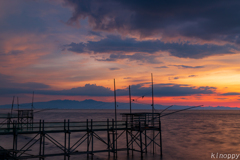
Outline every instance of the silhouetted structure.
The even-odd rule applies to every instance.
[[[129,119],[129,114],[122,114],[127,119],[124,121],[115,121],[114,119],[111,121],[96,121],[74,122],[66,121],[57,123],[49,122],[47,123],[41,120],[37,123],[33,122],[33,127],[30,129],[21,125],[21,123],[17,123],[13,122],[10,126],[4,125],[0,130],[0,135],[13,135],[13,143],[11,149],[2,149],[2,151],[7,151],[7,155],[11,155],[11,158],[18,159],[36,158],[43,159],[47,157],[58,156],[64,156],[64,159],[70,159],[70,155],[86,154],[88,158],[90,154],[93,156],[94,153],[104,152],[108,152],[109,157],[111,152],[116,159],[118,151],[126,151],[129,156],[129,151],[136,152],[140,152],[142,157],[147,151],[147,149],[150,144],[155,143],[160,147],[162,146],[155,141],[156,136],[153,140],[150,136],[151,132],[147,132],[153,130],[158,132],[157,136],[161,132],[159,120],[160,120],[159,114],[153,115],[157,117],[154,121],[154,126],[153,128],[152,123],[148,123],[148,118],[142,118],[145,117],[149,117],[150,114],[131,114]],[[60,152],[56,153],[46,153],[45,144],[46,141],[55,145],[56,147],[60,148]],[[23,134],[32,135],[33,138],[29,140],[25,139],[27,143],[20,148],[18,144],[18,136]],[[119,138],[123,139],[125,134],[126,142],[126,147],[122,148],[117,147],[117,143],[116,143]],[[71,133],[78,133],[78,135],[81,135],[77,141],[73,143],[71,137]],[[54,138],[56,134],[62,135],[60,134],[64,132],[63,136],[64,142],[62,143]],[[96,141],[105,145],[105,147],[98,148],[94,147],[93,142]],[[80,145],[86,145],[86,150],[77,150]],[[35,146],[38,145],[38,152],[32,152],[33,146]],[[106,132],[107,136],[100,136],[99,132]],[[116,131],[119,131],[120,134],[116,135]],[[130,148],[131,145],[134,148]],[[139,118],[137,121],[137,117]]]

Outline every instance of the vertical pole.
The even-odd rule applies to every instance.
[[[130,108],[130,115],[131,113],[131,95],[130,84],[129,87],[129,96]]]
[[[27,131],[28,129],[28,124],[29,126],[28,118],[27,116]]]
[[[70,160],[70,122],[68,118],[68,160]]]
[[[147,154],[147,130],[145,127],[145,143],[146,152]],[[145,126],[146,128],[147,124],[147,117],[145,113]]]
[[[162,156],[162,140],[161,129],[161,125],[160,114],[159,116],[159,124],[160,138],[160,148],[161,158]]]
[[[16,138],[15,144],[16,146],[16,151],[17,151],[17,145],[18,137],[18,133],[16,132],[18,132],[16,127],[15,125]],[[18,152],[16,152],[16,158],[17,156],[17,154]]]
[[[133,141],[134,143],[133,138],[133,115],[129,115],[131,116],[131,136],[132,150],[132,158],[133,156]]]
[[[66,139],[67,141],[66,137],[67,139],[66,135],[67,137],[66,124],[66,119],[64,119],[64,160],[66,160],[67,152]]]
[[[33,111],[31,111],[31,115],[32,119],[31,118],[32,124],[32,131],[33,129],[33,122],[34,116],[33,115]]]
[[[87,130],[87,159],[89,159],[89,145],[90,143],[89,140],[90,142],[89,137],[89,131],[88,122],[88,118],[86,122]]]
[[[17,96],[17,101],[18,109],[19,111],[19,100]]]
[[[143,153],[142,144],[142,134],[141,125],[140,116],[139,118],[139,125],[140,139],[140,143],[141,155],[141,159],[143,157]]]
[[[109,129],[109,119],[107,119],[107,136],[108,150],[108,159],[110,156],[110,142]]]
[[[13,135],[14,133],[13,144],[13,153],[14,157],[17,157],[17,135],[16,124],[13,120],[13,133],[14,131]]]
[[[66,148],[66,133],[67,135],[66,130],[66,119],[64,119],[64,160],[66,160],[67,153]]]
[[[151,72],[151,76],[152,86],[152,113],[154,113],[154,100],[153,87],[153,74]]]
[[[112,119],[112,136],[113,148],[114,158],[114,160],[116,155],[115,154],[115,135],[114,130],[115,132],[114,125],[114,119]]]
[[[20,113],[18,109],[18,124],[20,123],[20,119],[19,118],[20,114],[19,113]],[[21,127],[22,129],[22,126]]]
[[[154,128],[154,100],[153,87],[153,75],[151,72],[152,89],[152,122]],[[154,130],[152,131],[153,137],[152,135],[153,140],[154,141],[155,134]],[[153,142],[153,153],[154,155],[155,145],[154,147],[154,142]]]
[[[117,156],[117,114],[116,101],[116,91],[115,82],[115,78],[114,81],[114,93],[115,107],[115,127],[116,141],[116,147],[115,145],[116,153],[116,158]]]
[[[41,119],[39,122],[39,127],[40,137],[40,141],[39,154],[39,160],[43,159],[41,158],[42,154],[41,156],[42,150],[42,138],[41,125]]]
[[[12,142],[13,146],[12,144],[13,148],[12,146],[13,150],[13,157],[15,153],[15,139],[14,126],[14,122],[13,124],[13,128],[12,126],[13,132],[13,144]]]
[[[91,139],[92,145],[91,143],[92,156],[93,158],[93,122],[91,118]]]
[[[43,138],[43,142],[42,146],[43,145],[42,151],[42,155],[43,159],[42,157],[43,160],[45,159],[44,155],[45,157],[45,128],[43,127],[45,127],[44,123],[44,119],[42,125],[43,129],[42,127]]]
[[[127,156],[129,156],[129,145],[128,142],[129,144],[128,139],[128,121],[126,119],[126,140],[127,152]]]
[[[12,124],[13,138],[13,156],[15,156],[15,134],[14,125],[14,121]]]
[[[14,102],[15,95],[14,97],[13,95],[13,98],[11,110],[11,119],[12,117],[12,113]],[[10,121],[11,121],[11,120],[10,119]]]
[[[34,95],[34,90],[33,92],[32,99],[32,103],[31,108],[33,111],[33,107]]]
[[[117,111],[116,104],[116,93],[115,82],[115,78],[114,80],[114,94],[115,108],[115,121],[117,121],[117,114],[116,109]]]

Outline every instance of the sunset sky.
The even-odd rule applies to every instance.
[[[151,104],[151,73],[153,74],[155,103],[166,105],[195,105],[240,107],[240,0],[217,0],[207,1],[179,0],[160,1],[98,0],[0,0],[0,104],[10,104],[13,96],[18,96],[20,103],[30,103],[33,90],[35,94],[35,101],[40,102],[60,99],[79,100],[91,99],[108,102],[114,101],[113,94],[113,78],[116,82],[117,102],[128,102],[128,86],[131,85],[132,96],[141,103]],[[143,99],[138,97],[145,95]]]

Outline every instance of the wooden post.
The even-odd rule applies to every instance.
[[[128,139],[128,121],[126,119],[126,125],[125,123],[126,127],[126,140],[127,152],[127,156],[129,156],[129,146],[128,142],[129,144]]]
[[[130,115],[131,113],[131,95],[130,84],[129,87],[129,96],[130,108]]]
[[[66,119],[64,119],[64,160],[66,160],[67,152],[67,148],[66,144],[67,138],[66,123]]]
[[[43,138],[43,142],[42,146],[43,144],[42,155],[43,159],[42,157],[43,160],[45,159],[44,155],[45,157],[45,130],[44,126],[45,128],[44,119],[43,121],[42,128]]]
[[[40,141],[39,154],[39,160],[43,159],[41,158],[42,154],[42,137],[41,124],[41,119],[39,122],[39,127],[40,137]]]
[[[70,120],[68,118],[68,160],[70,160]]]
[[[92,154],[92,158],[93,156],[93,123],[91,118],[91,140],[92,144],[91,146]]]
[[[161,125],[160,114],[159,116],[159,125],[160,139],[160,152],[162,158],[162,140],[161,129]]]
[[[89,145],[90,143],[89,140],[90,142],[89,137],[89,131],[88,122],[88,118],[86,122],[87,132],[87,159],[89,159]]]
[[[133,135],[132,137],[133,133],[133,115],[131,115],[131,135],[132,149],[132,158],[133,156]]]
[[[145,113],[145,144],[146,154],[147,152],[147,135],[146,137],[147,133],[147,128],[146,130],[147,124],[147,118]]]
[[[115,135],[114,130],[115,132],[114,125],[114,119],[112,119],[112,136],[113,148],[114,158],[114,160],[116,156],[115,153]]]
[[[117,156],[117,110],[116,106],[117,108],[116,101],[116,93],[115,82],[115,78],[114,81],[114,93],[115,107],[115,132],[116,136],[116,140],[115,144],[116,143],[115,149],[116,153],[115,151],[116,154],[116,158]]]
[[[141,159],[143,157],[143,153],[142,144],[142,134],[141,125],[140,116],[139,118],[139,125],[140,139],[140,143],[141,155]]]
[[[13,153],[14,157],[17,157],[17,133],[16,124],[13,120],[13,133],[14,131],[13,135],[14,133],[13,142]]]
[[[107,136],[108,150],[108,159],[110,156],[110,142],[109,129],[109,119],[107,119]]]
[[[153,87],[153,75],[151,72],[152,89],[152,124],[154,128],[154,100]],[[155,133],[153,129],[152,134],[153,136],[152,137],[154,142]],[[153,153],[154,155],[155,146],[154,148],[155,145],[153,141]]]

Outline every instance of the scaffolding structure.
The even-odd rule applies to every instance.
[[[12,148],[6,148],[2,145],[0,149],[0,154],[3,153],[5,159],[11,158],[16,159],[21,159],[38,158],[39,160],[43,160],[48,157],[59,156],[63,156],[65,160],[69,160],[72,155],[77,155],[86,154],[87,157],[92,156],[96,153],[106,152],[110,158],[111,154],[116,160],[118,151],[126,151],[128,156],[131,150],[132,155],[136,152],[140,153],[143,158],[143,154],[148,152],[149,145],[152,144],[159,147],[161,155],[162,153],[160,114],[154,114],[155,119],[147,119],[152,117],[151,113],[137,113],[135,114],[121,114],[126,119],[123,121],[115,121],[114,119],[105,121],[99,121],[87,120],[84,122],[72,122],[64,120],[64,122],[45,122],[41,120],[38,122],[33,122],[31,129],[30,129],[18,122],[12,122],[9,127],[7,124],[0,128],[0,135],[12,135],[13,137]],[[59,149],[58,152],[52,153],[47,153],[45,146],[47,142],[52,144]],[[18,135],[30,135],[31,139],[25,139],[25,144],[18,144]],[[118,139],[125,139],[126,147],[120,148],[117,144]],[[79,135],[76,141],[74,142],[71,134],[76,133]],[[56,140],[56,134],[62,135],[62,141]],[[93,144],[98,143],[105,147],[98,148]],[[158,143],[155,138],[159,136],[161,141]],[[151,133],[156,131],[156,134],[153,138]]]
[[[23,110],[17,110],[18,112],[18,124],[21,124],[21,128],[24,124],[27,128],[29,128],[33,127],[33,120],[34,118],[33,109],[23,109],[25,110],[21,109]]]
[[[20,126],[22,127],[31,128],[33,127],[34,115],[34,110],[32,109],[18,109],[16,114],[11,113],[3,114],[0,115],[0,119],[4,119],[4,120],[0,125],[0,129],[3,125],[4,127],[4,122],[6,122],[7,126],[7,128],[11,128],[9,127],[14,123],[18,123],[19,125],[17,126],[21,127]]]

